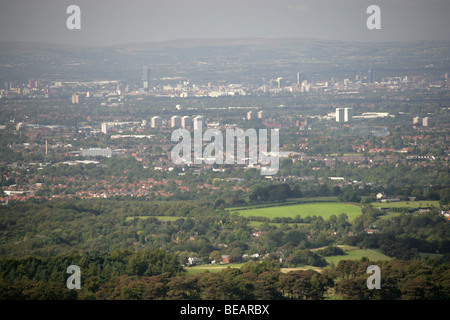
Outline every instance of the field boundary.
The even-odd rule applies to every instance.
[[[272,203],[258,204],[240,207],[235,207],[225,208],[225,210],[236,212],[236,211],[240,211],[253,209],[257,209],[275,207],[286,206],[306,203],[325,202],[339,202],[337,197],[332,196],[334,197],[322,197],[300,198],[293,198],[286,200],[288,201],[277,203]]]
[[[296,218],[298,217],[303,219],[308,217],[321,216],[325,219],[327,219],[332,215],[338,216],[342,213],[347,214],[349,221],[350,221],[361,215],[361,207],[352,203],[332,202],[322,202],[317,201],[313,202],[305,202],[281,206],[270,206],[254,208],[249,208],[245,210],[236,210],[231,212],[246,218],[256,218],[258,217],[271,219]]]

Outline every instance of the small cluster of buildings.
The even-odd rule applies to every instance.
[[[205,121],[204,116],[200,115],[194,116],[186,116],[172,115],[169,120],[165,120],[159,116],[153,116],[150,120],[150,127],[147,120],[142,120],[141,127],[143,128],[147,128],[149,127],[155,129],[166,127],[175,128],[191,129],[196,130],[203,127],[205,125]],[[261,110],[257,111],[248,111],[246,115],[247,120],[261,119],[265,119],[265,112]],[[106,134],[110,133],[110,129],[117,126],[120,123],[112,122],[103,122],[101,125],[101,132]]]
[[[429,118],[427,117],[422,118],[418,117],[414,117],[413,120],[413,126],[419,126],[420,124],[424,127],[427,127],[429,124]]]
[[[170,118],[170,127],[173,128],[193,129],[195,130],[199,129],[203,126],[204,120],[203,116],[197,116],[193,117],[189,116],[183,116],[183,117],[176,115],[175,115]],[[151,126],[154,128],[156,127]]]
[[[183,116],[173,115],[168,122],[164,120],[159,116],[153,116],[150,120],[150,128],[156,129],[161,128],[168,126],[172,128],[194,129],[194,130],[203,126],[204,120],[203,116],[193,116],[195,117],[187,116]],[[117,126],[115,122],[103,122],[101,125],[101,132],[105,134],[111,133],[110,132],[111,127]],[[147,120],[142,120],[141,127],[144,128],[148,128],[149,126]]]
[[[257,112],[252,111],[248,111],[246,117],[247,120],[258,119],[265,119],[265,112],[261,110]]]
[[[353,108],[336,108],[336,122],[341,122],[339,123],[346,122],[351,122],[353,117]]]
[[[351,122],[355,120],[368,119],[382,118],[389,117],[396,117],[393,115],[388,114],[390,113],[384,112],[369,112],[363,113],[359,116],[355,116],[353,112],[353,108],[349,107],[345,107],[347,108],[336,108],[336,111],[335,116],[336,122],[343,123],[347,122]],[[428,117],[427,120],[424,121],[428,121]]]

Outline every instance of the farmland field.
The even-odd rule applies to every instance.
[[[361,215],[361,208],[355,205],[335,202],[317,202],[315,203],[301,203],[301,204],[261,208],[255,208],[244,210],[237,210],[232,212],[238,212],[239,215],[246,217],[254,216],[265,217],[272,219],[278,217],[296,217],[297,215],[301,217],[314,216],[321,216],[325,219],[327,219],[332,215],[338,216],[342,213],[346,213],[350,221]]]
[[[430,208],[434,206],[435,207],[439,208],[439,201],[423,200],[419,200],[417,201],[409,201],[387,202],[384,203],[380,202],[373,202],[372,205],[375,208],[381,207],[382,208],[411,208],[415,209],[422,208]]]
[[[325,258],[329,265],[325,267],[325,268],[329,268],[331,263],[335,265],[341,260],[359,260],[364,257],[368,258],[371,261],[375,261],[390,260],[391,258],[383,254],[377,250],[371,249],[361,249],[357,247],[353,246],[345,245],[338,245],[345,251],[345,255],[330,256]],[[220,272],[227,268],[238,268],[242,267],[246,263],[233,263],[229,264],[222,264],[214,265],[208,264],[202,265],[186,268],[189,274],[194,274],[206,272]],[[285,272],[310,269],[315,270],[321,272],[324,268],[323,268],[305,265],[300,267],[290,268],[281,268],[280,271]],[[323,249],[322,247],[317,249]]]
[[[345,255],[341,255],[325,257],[325,259],[329,264],[332,263],[337,264],[341,260],[359,260],[364,257],[365,257],[372,261],[386,260],[390,260],[391,258],[385,255],[377,250],[369,249],[361,249],[357,247],[346,246],[342,246],[342,248],[346,254]]]
[[[248,205],[237,207],[232,207],[226,208],[230,211],[249,210],[247,209],[254,208],[258,208],[275,207],[289,205],[293,205],[302,203],[323,202],[338,202],[338,197],[334,196],[322,196],[320,197],[316,197],[294,198],[290,198],[286,200],[286,201],[282,203],[262,204]]]
[[[126,220],[127,222],[132,220],[137,219],[145,220],[149,218],[156,218],[161,221],[176,221],[177,219],[181,219],[184,217],[174,216],[129,216],[131,217],[126,217]]]
[[[190,274],[196,274],[206,272],[220,272],[227,268],[236,268],[238,269],[244,265],[244,263],[233,263],[229,264],[218,264],[214,265],[212,264],[200,265],[186,268],[187,272]]]

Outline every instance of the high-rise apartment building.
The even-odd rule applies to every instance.
[[[264,119],[265,118],[265,114],[264,111],[260,110],[262,111],[258,111],[257,115],[259,119]]]
[[[78,104],[79,102],[79,95],[77,94],[72,94],[72,103],[74,104]]]
[[[353,118],[353,109],[351,108],[345,108],[344,111],[344,122],[351,122]]]
[[[203,127],[203,117],[201,116],[197,116],[193,118],[193,126],[194,130],[201,130],[199,129]]]
[[[336,122],[344,122],[344,108],[336,108]]]
[[[155,116],[151,118],[151,127],[154,128],[161,128],[162,126],[162,120],[159,116]]]
[[[171,121],[170,124],[172,128],[180,128],[181,126],[181,117],[176,115],[171,117]]]
[[[374,71],[373,69],[369,69],[368,72],[368,79],[367,77],[368,83],[373,83],[374,81]]]
[[[353,109],[351,108],[336,108],[336,122],[341,122],[339,123],[347,122],[351,122],[353,118]]]
[[[300,86],[301,86],[303,80],[302,79],[301,73],[299,72],[297,72],[297,85]]]
[[[181,127],[185,129],[192,129],[193,127],[193,122],[191,117],[189,116],[183,116],[181,120]]]
[[[109,130],[109,127],[107,122],[105,122],[101,124],[101,132],[105,134],[108,134]]]
[[[282,88],[286,86],[286,80],[284,78],[280,77],[278,78],[277,79],[278,88]]]

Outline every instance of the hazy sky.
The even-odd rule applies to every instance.
[[[288,37],[301,37],[353,41],[446,40],[450,40],[450,0],[219,0],[69,0],[0,0],[0,40],[108,46],[125,43],[194,38]],[[381,30],[367,30],[366,21],[369,16],[365,11],[370,4],[377,4],[381,9]],[[66,21],[69,16],[65,11],[70,4],[77,4],[81,10],[81,30],[67,30]]]

